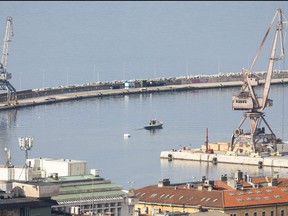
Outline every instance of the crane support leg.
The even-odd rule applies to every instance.
[[[230,146],[230,151],[238,152],[243,153],[241,152],[248,153],[259,153],[268,151],[277,151],[277,145],[276,147],[277,140],[275,135],[267,122],[264,117],[264,113],[260,112],[246,112],[238,128],[235,129],[232,135],[232,140]],[[249,130],[245,132],[241,127],[247,118],[248,120]],[[267,127],[270,133],[266,133],[265,126]],[[264,123],[264,127],[261,127],[262,120]]]
[[[7,90],[7,104],[17,104],[17,92],[15,88],[11,85],[9,81],[5,80],[0,80],[0,90]]]

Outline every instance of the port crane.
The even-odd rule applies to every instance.
[[[265,119],[264,109],[273,105],[273,101],[268,98],[269,94],[274,64],[275,61],[284,60],[284,43],[283,30],[286,24],[287,29],[287,23],[281,9],[277,9],[277,10],[261,43],[259,48],[249,69],[242,69],[242,73],[243,83],[241,88],[239,94],[232,97],[232,110],[245,110],[244,116],[239,125],[234,131],[232,135],[232,139],[229,148],[229,150],[235,153],[239,153],[258,154],[262,152],[270,152],[277,151],[277,143],[282,140],[277,139],[268,123]],[[275,21],[278,16],[278,21],[276,25],[271,51],[269,59],[268,67],[264,84],[259,84],[260,77],[256,74],[252,72],[254,66],[262,49],[268,35],[273,26],[275,26]],[[262,97],[258,96],[256,93],[256,87],[263,85]],[[241,128],[246,120],[248,120],[249,130],[245,131]],[[280,52],[276,54],[276,52],[278,47]],[[261,93],[258,88],[257,93]],[[264,122],[264,127],[260,124]],[[280,43],[277,47],[278,40]]]
[[[6,20],[6,29],[3,42],[3,46],[1,59],[0,66],[0,89],[3,90],[7,90],[7,100],[8,104],[15,103],[17,103],[17,99],[16,90],[10,83],[10,82],[7,80],[12,78],[12,74],[7,72],[8,59],[9,51],[9,41],[10,43],[13,36],[13,20],[11,16],[8,16]]]

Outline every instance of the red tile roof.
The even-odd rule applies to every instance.
[[[135,194],[139,199],[140,202],[151,203],[161,205],[191,206],[196,207],[200,205],[203,207],[212,208],[234,208],[246,206],[263,205],[270,205],[276,203],[281,204],[288,204],[288,178],[277,178],[277,186],[268,186],[268,183],[271,183],[272,179],[271,177],[259,177],[255,178],[252,178],[252,182],[260,188],[252,188],[241,190],[235,190],[227,185],[227,182],[218,180],[214,181],[214,185],[212,190],[207,187],[202,186],[202,190],[198,190],[198,185],[196,183],[193,188],[188,188],[186,184],[169,186],[158,187],[157,185],[148,186],[135,190]],[[242,180],[241,184],[247,188],[253,186]]]
[[[243,191],[241,190],[229,190],[223,191],[224,193],[224,206],[227,207],[239,207],[243,206],[262,205],[267,205],[276,203],[280,204],[281,203],[288,203],[288,187],[280,187],[274,186],[272,187],[259,188],[255,188],[248,190]]]
[[[166,186],[162,187],[154,186],[146,186],[146,187],[139,189],[135,191],[136,196],[138,197],[140,202],[156,203],[161,204],[185,205],[194,206],[199,206],[197,205],[205,206],[214,207],[218,208],[223,206],[222,193],[224,193],[220,190],[213,190],[209,192],[207,188],[203,188],[202,191],[194,188],[190,188],[190,189],[178,186]]]

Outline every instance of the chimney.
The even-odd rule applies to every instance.
[[[235,174],[235,180],[239,181],[243,179],[243,172],[239,170],[237,170]]]
[[[202,191],[203,190],[203,186],[200,185],[197,187],[198,191]]]
[[[227,174],[223,175],[221,175],[221,181],[227,181],[228,177],[227,179]]]
[[[169,186],[170,184],[170,180],[168,179],[163,179],[158,182],[158,187]]]
[[[246,173],[244,176],[244,181],[248,182],[248,175]]]
[[[272,186],[277,186],[278,182],[277,178],[272,178]]]
[[[58,180],[58,173],[53,173],[53,177],[52,175],[53,179]]]

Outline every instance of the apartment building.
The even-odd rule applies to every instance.
[[[155,215],[159,212],[183,212],[192,214],[198,212],[217,212],[226,214],[230,216],[284,216],[288,215],[288,178],[284,177],[280,178],[279,176],[271,177],[252,177],[245,175],[239,170],[233,178],[227,178],[227,175],[221,176],[221,180],[209,180],[204,177],[199,182],[190,182],[175,184],[171,184],[169,179],[162,180],[156,185],[147,186],[135,190],[135,196],[139,199],[139,203],[135,205],[135,210],[138,215]]]
[[[88,174],[88,163],[84,161],[65,159],[43,158],[36,158],[26,160],[27,166],[20,168],[3,166],[0,170],[0,178],[2,185],[0,181],[0,198],[2,190],[4,196],[11,196],[11,206],[15,200],[14,206],[17,207],[16,197],[29,200],[34,200],[27,203],[26,207],[23,207],[24,203],[20,209],[13,210],[16,214],[11,214],[11,216],[18,215],[45,215],[50,216],[51,212],[57,214],[79,215],[114,216],[134,216],[134,206],[137,201],[132,191],[124,191],[122,187],[115,184],[110,180],[100,176],[99,170],[91,169]],[[46,213],[36,214],[30,214],[32,210],[42,211],[44,210],[35,208],[42,205]],[[0,215],[8,216],[6,209],[2,215],[1,210],[6,205],[1,205],[1,198],[0,200]],[[27,208],[27,212],[23,214],[17,214],[20,211],[26,211]]]

